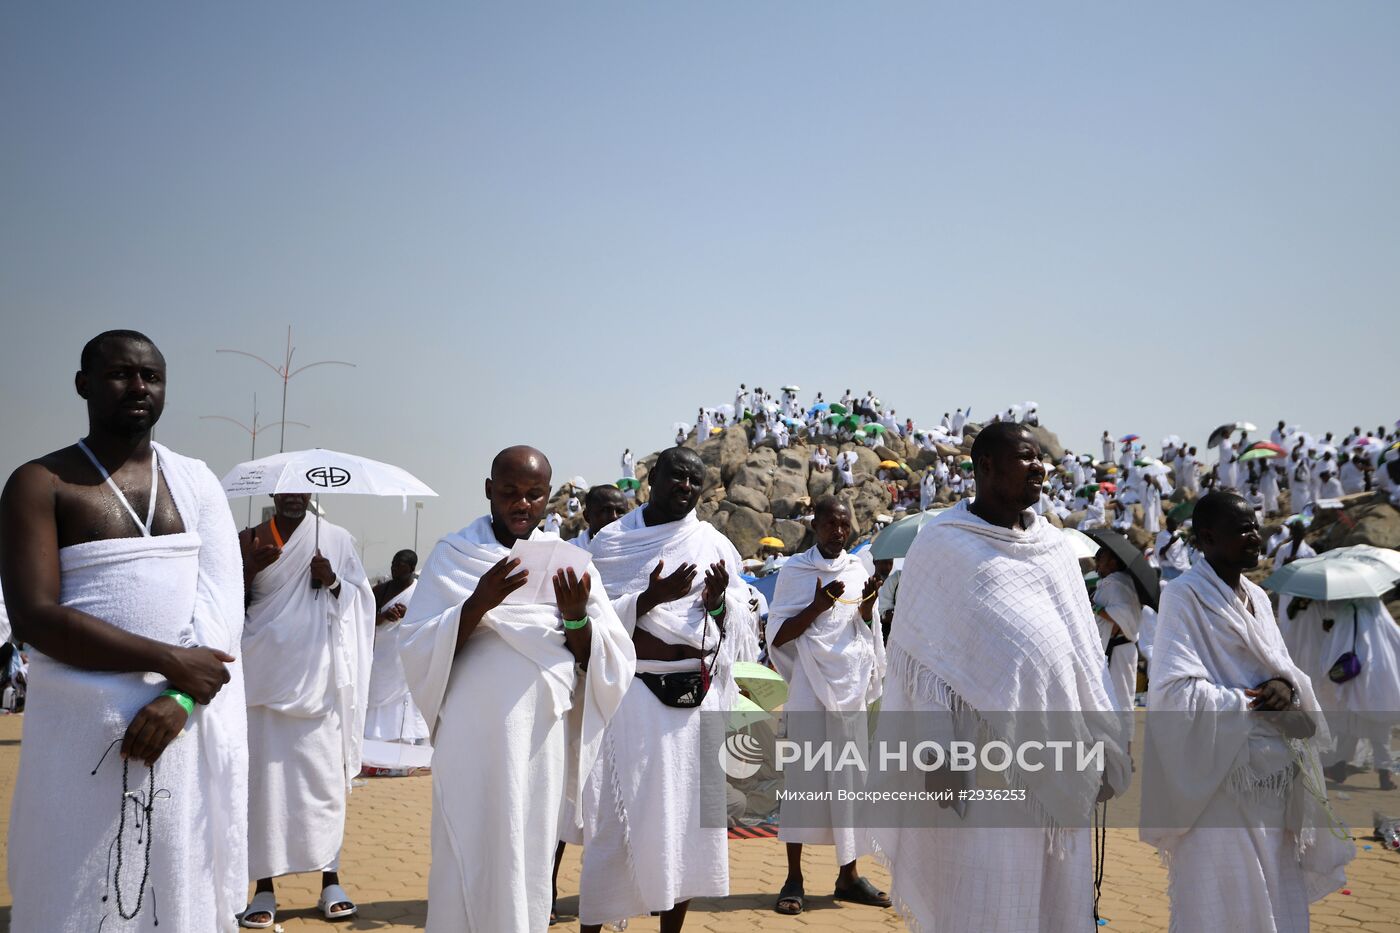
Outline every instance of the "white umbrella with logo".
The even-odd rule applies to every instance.
[[[313,449],[282,453],[238,464],[221,479],[222,487],[228,497],[306,493],[317,495],[323,493],[402,497],[405,509],[408,497],[438,496],[431,488],[402,468],[367,458],[326,449]],[[319,544],[319,509],[316,540]]]

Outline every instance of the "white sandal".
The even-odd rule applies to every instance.
[[[348,918],[357,915],[358,907],[339,884],[333,884],[325,887],[321,893],[317,906],[326,920],[336,920]],[[341,903],[349,903],[349,907],[336,910],[331,910],[332,906]]]
[[[276,921],[277,902],[274,893],[270,891],[257,891],[243,913],[238,915],[239,927],[255,929],[267,929],[273,927]],[[269,919],[265,921],[251,921],[244,919],[250,914],[257,914],[268,913]]]

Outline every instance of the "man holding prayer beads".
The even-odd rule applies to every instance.
[[[151,441],[166,395],[166,360],[148,337],[133,331],[107,331],[85,345],[74,386],[88,409],[88,434],[79,442],[18,467],[0,499],[0,575],[16,638],[31,646],[27,709],[8,848],[9,886],[15,897],[10,929],[18,933],[105,929],[203,931],[230,933],[247,888],[247,767],[242,665],[234,662],[243,620],[236,534],[226,498],[208,467]]]

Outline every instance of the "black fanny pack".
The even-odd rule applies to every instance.
[[[701,705],[710,688],[710,670],[703,669],[695,671],[682,671],[662,673],[649,673],[637,672],[635,676],[647,686],[660,702],[673,708],[694,708]]]
[[[712,675],[718,656],[718,649],[707,668],[702,657],[700,670],[657,673],[636,672],[635,677],[643,682],[661,703],[670,707],[687,709],[699,707],[708,693],[712,682]],[[701,652],[705,649],[705,632],[702,632]],[[720,629],[720,642],[724,637],[724,628]]]

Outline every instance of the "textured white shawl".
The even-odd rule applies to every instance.
[[[1026,791],[1029,804],[1051,835],[1052,846],[1059,827],[1083,825],[1092,811],[1103,777],[1120,794],[1131,777],[1126,748],[1132,720],[1120,714],[1111,698],[1106,662],[1078,564],[1060,531],[1030,510],[1023,512],[1021,526],[1009,529],[989,524],[970,511],[966,499],[922,527],[906,558],[889,648],[889,673],[914,697],[926,697],[950,709],[972,711],[994,737],[1014,746],[1021,740],[1059,739],[1085,743],[1104,742],[1105,775],[1090,771],[1021,771],[1013,766],[1008,775],[1012,783]]]

